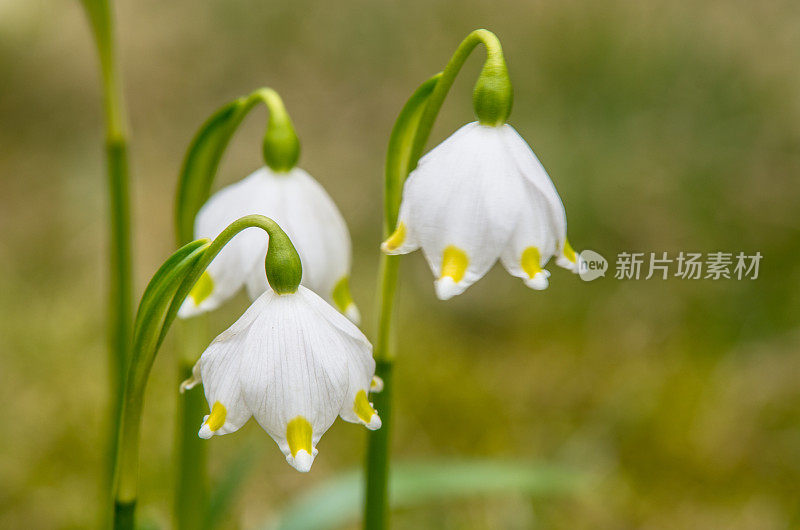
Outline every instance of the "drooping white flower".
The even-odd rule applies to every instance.
[[[381,246],[387,254],[405,254],[421,248],[436,278],[435,284],[437,296],[444,300],[460,294],[485,274],[499,258],[510,274],[522,278],[527,286],[539,290],[548,287],[549,271],[543,269],[551,257],[556,256],[556,264],[575,272],[579,270],[578,257],[567,241],[565,211],[557,191],[545,170],[528,145],[510,125],[488,126],[473,122],[464,126],[422,158],[417,167],[406,180],[396,230]]]
[[[357,323],[360,317],[349,291],[349,277],[351,254],[351,242],[345,221],[333,201],[321,185],[302,169],[294,168],[287,172],[276,172],[264,166],[242,180],[224,188],[212,196],[200,210],[195,220],[195,237],[213,239],[234,220],[249,214],[261,214],[272,218],[282,227],[294,244],[300,256],[303,268],[302,284],[317,293]],[[179,316],[185,318],[215,309],[232,296],[245,284],[252,301],[269,288],[264,273],[264,260],[268,243],[262,231],[249,228],[232,240],[213,261],[180,309]]]
[[[290,465],[302,472],[308,472],[317,453],[316,444],[338,416],[349,422],[360,423],[372,430],[381,427],[381,421],[368,399],[373,379],[375,368],[371,344],[356,326],[309,289],[300,286],[295,293],[279,295],[270,290],[263,293],[233,325],[214,340],[195,365],[192,378],[180,386],[182,391],[202,381],[211,413],[205,417],[198,435],[203,438],[235,432],[253,416],[262,428],[275,440]]]

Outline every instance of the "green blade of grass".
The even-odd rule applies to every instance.
[[[390,503],[392,508],[408,507],[432,502],[478,497],[496,496],[509,493],[535,497],[563,496],[576,492],[582,481],[582,477],[571,470],[548,464],[515,462],[491,460],[422,463],[398,463],[393,470],[389,481]],[[354,520],[360,515],[363,490],[363,473],[358,469],[338,476],[322,484],[293,502],[276,522],[271,520],[263,525],[264,529],[277,528],[281,530],[313,530],[334,528]]]

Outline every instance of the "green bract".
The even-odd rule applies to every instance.
[[[274,291],[279,294],[294,293],[300,284],[302,276],[302,266],[298,253],[287,235],[275,224],[276,230],[270,231],[270,238],[265,263],[267,280]]]
[[[265,136],[263,142],[263,153],[266,164],[276,172],[288,172],[297,164],[300,153],[300,145],[291,120],[277,92],[271,89],[262,89],[256,92],[270,110],[270,115]]]
[[[498,41],[496,47],[487,45],[487,60],[484,65],[473,92],[473,104],[475,113],[481,124],[495,126],[504,124],[508,118],[513,104],[513,90],[509,79],[506,65]]]

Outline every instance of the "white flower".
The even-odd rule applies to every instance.
[[[381,246],[387,254],[405,254],[421,248],[436,278],[435,284],[437,296],[444,300],[461,293],[488,272],[498,258],[512,275],[522,278],[527,286],[538,290],[547,288],[549,273],[544,267],[552,256],[556,256],[556,264],[578,273],[578,257],[567,242],[565,210],[559,196],[547,173],[528,145],[510,125],[487,126],[474,122],[464,126],[422,158],[406,181],[396,230]]]
[[[202,381],[211,413],[205,417],[198,435],[203,438],[235,432],[253,415],[259,424],[276,442],[290,465],[303,472],[308,472],[317,453],[316,444],[339,415],[346,421],[363,424],[373,431],[381,426],[381,421],[368,399],[375,369],[371,345],[358,328],[309,289],[300,286],[296,293],[279,295],[270,290],[262,294],[236,322],[211,343],[193,369],[193,378],[181,385],[181,391]]]
[[[349,276],[351,255],[351,242],[345,222],[333,201],[321,185],[306,172],[298,167],[282,174],[263,167],[242,180],[224,188],[212,196],[200,210],[195,220],[195,237],[213,239],[235,220],[248,214],[261,214],[274,219],[290,237],[301,259],[303,270],[302,284],[319,294],[357,323],[360,317],[349,291]],[[252,228],[244,231],[228,243],[207,269],[180,309],[179,316],[185,318],[215,309],[232,296],[245,284],[252,301],[269,288],[264,272],[264,262],[268,242],[262,230]]]

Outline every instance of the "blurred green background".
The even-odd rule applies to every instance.
[[[498,267],[463,295],[447,303],[436,301],[429,270],[418,253],[403,260],[400,285],[394,454],[397,461],[491,456],[523,461],[548,461],[588,474],[592,485],[574,496],[535,503],[514,495],[406,509],[395,514],[395,528],[684,528],[779,529],[800,527],[800,328],[800,215],[800,4],[791,0],[611,1],[380,1],[120,0],[117,7],[121,64],[131,117],[137,294],[173,246],[172,205],[177,175],[186,146],[200,123],[221,104],[265,84],[282,93],[303,143],[302,165],[328,189],[348,221],[354,243],[353,290],[371,336],[380,236],[383,155],[393,121],[412,89],[443,66],[464,35],[478,26],[494,30],[504,45],[516,95],[511,122],[535,149],[563,196],[575,248],[591,248],[612,259],[621,251],[762,252],[761,275],[756,281],[616,280],[611,275],[588,284],[554,266],[549,290],[534,293]],[[3,432],[0,442],[0,528],[82,528],[96,525],[104,455],[108,366],[105,358],[106,213],[101,110],[96,57],[78,1],[0,0],[0,392]],[[324,436],[312,474],[298,475],[256,424],[210,443],[212,476],[221,478],[241,450],[252,451],[255,461],[229,523],[250,529],[276,514],[295,496],[363,460],[364,430],[339,422]],[[149,384],[142,438],[141,515],[147,521],[169,525],[177,367],[174,336],[159,355]],[[223,164],[218,183],[234,182],[259,166],[264,110],[247,119]],[[471,118],[470,93],[481,60],[476,52],[454,87],[432,136],[437,142]],[[247,303],[244,295],[211,318],[214,333],[228,326]]]

